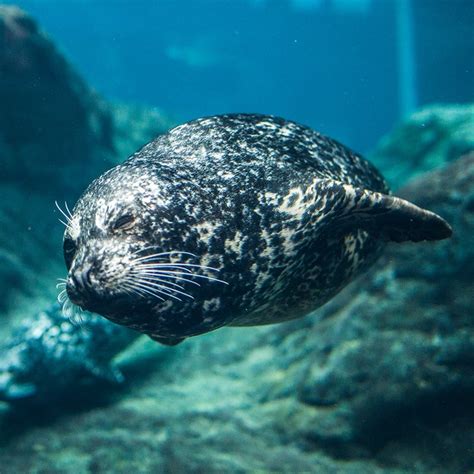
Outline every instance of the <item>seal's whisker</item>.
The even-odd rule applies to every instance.
[[[178,297],[174,297],[173,295],[168,295],[164,292],[149,286],[141,282],[136,281],[132,281],[134,288],[138,291],[140,291],[148,294],[163,301],[166,299],[159,295],[161,294],[159,293],[169,296],[173,297],[178,300],[181,301]]]
[[[67,279],[63,278],[58,278],[57,281],[66,283],[67,281]]]
[[[153,292],[140,288],[134,288],[134,291],[139,295],[144,298],[147,298],[148,296],[149,295],[153,297],[162,301],[165,301],[165,299],[158,295]]]
[[[135,294],[139,296],[142,296],[138,291],[129,284],[127,282],[123,282],[121,286],[122,289],[128,294]]]
[[[61,310],[64,316],[68,318],[73,324],[80,325],[84,322],[82,315],[85,312],[82,308],[72,303],[67,296],[64,302],[62,305]]]
[[[166,286],[167,284],[180,289],[182,290],[186,289],[183,286],[176,283],[165,280],[162,280],[159,276],[147,274],[140,274],[138,275],[137,276],[138,280],[143,279],[149,281],[157,282],[162,283]]]
[[[152,281],[144,279],[137,279],[137,283],[144,285],[146,287],[153,288],[157,291],[165,295],[169,296],[178,300],[183,301],[175,295],[175,293],[182,295],[191,299],[195,298],[190,295],[182,291],[157,283],[155,283]]]
[[[71,308],[71,304],[69,300],[68,299],[64,301],[61,308],[63,315],[69,318],[70,318],[71,312],[70,314]]]
[[[147,246],[139,249],[131,253],[133,254],[130,255],[136,255],[142,252],[152,249],[156,248],[156,246],[154,245],[150,246]]]
[[[196,268],[213,271],[219,272],[220,270],[214,267],[204,265],[187,263],[162,263],[158,262],[156,263],[152,263],[144,262],[146,263],[141,263],[137,266],[144,267],[151,267],[155,266],[158,268],[186,268],[190,267],[191,268]]]
[[[178,255],[185,255],[190,256],[194,258],[198,258],[195,254],[185,251],[171,251],[167,252],[163,252],[147,255],[140,257],[139,257],[132,261],[132,263],[137,262],[148,260],[151,260],[160,257]],[[149,246],[148,248],[142,249],[135,253],[135,254],[150,248]]]
[[[191,299],[191,295],[182,291],[179,291],[184,289],[184,287],[175,283],[169,281],[163,280],[154,276],[144,276],[138,278],[138,281],[149,283],[153,284],[154,283],[165,290],[165,291],[174,292],[187,297]],[[174,288],[179,288],[180,290],[177,290]]]
[[[176,275],[185,275],[185,276],[204,279],[208,281],[212,281],[222,283],[228,285],[228,282],[211,276],[194,273],[190,272],[185,272],[179,271],[156,269],[158,270],[152,269],[148,269],[144,270],[140,270],[140,273],[158,274],[161,276],[165,277],[166,274],[169,277],[173,277]],[[197,283],[187,278],[181,277],[174,277],[176,278],[183,279],[192,283]]]
[[[57,289],[64,289],[66,287],[67,283],[65,282],[59,282],[61,283],[57,283],[56,286]]]
[[[154,291],[162,295],[171,297],[177,300],[183,301],[172,292],[183,293],[178,290],[162,285],[145,280],[139,279],[134,279],[133,284],[141,288],[145,288],[149,290]]]
[[[65,208],[67,213],[70,218],[71,220],[73,216],[71,210],[70,210],[66,201],[64,201]]]
[[[148,264],[144,265],[138,265],[137,268],[138,268],[142,271],[158,269],[162,269],[162,271],[169,271],[171,270],[167,270],[165,267],[159,266],[161,267],[155,267],[151,264]],[[182,268],[178,269],[181,270],[185,273],[189,275],[193,275],[193,271],[191,269],[187,268]],[[169,267],[172,268],[174,267]]]
[[[65,224],[66,226],[70,223],[71,219],[71,216],[68,216],[68,215],[60,206],[57,201],[55,201],[55,205],[56,207],[62,215],[66,220],[67,224]],[[59,219],[60,221],[64,223],[64,222]]]
[[[60,223],[61,223],[68,229],[70,229],[70,225],[62,220],[63,219],[58,219]]]
[[[154,264],[142,263],[141,264],[135,265],[134,264],[134,268],[139,270],[140,271],[144,271],[156,269],[161,269],[164,271],[170,271],[165,269],[168,267],[171,268],[167,263],[167,267],[159,266],[160,267],[156,266],[155,268]],[[182,271],[187,273],[186,274],[192,275],[193,274],[193,270],[188,268],[183,267],[178,269]]]
[[[137,272],[132,271],[131,274],[136,275],[150,275],[157,276],[161,278],[167,278],[174,279],[185,282],[190,283],[196,286],[201,286],[198,282],[179,276],[174,276],[178,274],[170,274],[162,272],[154,271],[144,270],[137,273]],[[184,275],[188,275],[188,273],[183,273]]]
[[[125,282],[122,286],[122,287],[127,294],[130,295],[134,295],[142,296],[137,290],[130,285],[126,283]]]
[[[146,286],[136,279],[125,278],[125,283],[130,287],[135,289],[135,290],[143,292],[144,289],[149,290],[144,293],[147,293],[160,298],[164,299],[159,296],[159,294],[158,290]],[[149,292],[152,291],[152,293]]]
[[[210,276],[198,274],[191,274],[182,272],[172,271],[145,270],[140,273],[149,274],[155,274],[161,277],[166,278],[173,278],[181,280],[188,282],[193,283],[200,286],[200,284],[195,281],[190,279],[191,278],[203,279],[204,280],[228,284],[226,281],[215,278]]]
[[[57,299],[57,301],[61,304],[62,304],[66,301],[67,297],[67,294],[66,289],[64,289],[58,294]]]
[[[145,258],[157,256],[174,255],[181,254],[191,256],[196,258],[198,257],[194,254],[186,251],[172,250],[173,251],[169,251],[161,252],[153,254],[145,255],[138,258]],[[153,245],[151,246],[144,247],[132,253],[132,255],[135,255],[148,250],[156,248],[158,246]]]

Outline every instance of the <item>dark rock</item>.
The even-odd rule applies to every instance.
[[[368,158],[381,169],[391,185],[396,188],[407,182],[408,179],[452,161],[474,149],[474,106],[469,104],[463,105],[429,105],[416,112],[406,121],[401,124],[391,133],[382,139],[376,149]]]
[[[123,382],[123,375],[110,361],[140,335],[135,332],[114,324],[99,316],[83,312],[74,320],[64,314],[59,304],[55,303],[46,310],[37,312],[28,319],[24,320],[7,342],[0,345],[0,400],[15,404],[44,405],[49,406],[55,402],[62,402],[62,408],[67,400],[83,398],[94,385],[97,390],[100,384],[115,384]]]
[[[2,181],[14,180],[44,192],[50,191],[52,181],[56,191],[61,185],[70,190],[70,180],[79,180],[82,186],[86,184],[90,173],[77,173],[81,169],[96,169],[99,152],[113,151],[113,131],[111,115],[105,106],[74,71],[45,34],[41,32],[35,21],[24,12],[14,7],[0,7],[0,99],[2,106],[0,117],[0,131],[2,147]],[[69,168],[67,174],[63,168]]]
[[[58,221],[59,214],[53,202],[68,200],[71,205],[92,179],[133,152],[152,138],[170,127],[171,123],[159,110],[142,107],[107,103],[88,87],[33,19],[24,12],[14,6],[0,6],[0,158],[2,166],[0,176],[0,250],[0,287],[4,290],[0,304],[0,311],[7,317],[15,312],[20,313],[31,305],[35,312],[38,299],[51,300],[55,292],[55,280],[64,274],[61,252],[62,226]]]

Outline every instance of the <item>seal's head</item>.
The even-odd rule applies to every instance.
[[[155,234],[154,222],[150,215],[157,212],[157,185],[152,176],[145,175],[143,170],[138,170],[120,165],[110,170],[92,183],[77,203],[67,223],[63,244],[64,256],[68,272],[66,289],[70,300],[84,309],[101,313],[119,312],[125,298],[129,304],[131,299],[136,300],[136,304],[142,303],[134,284],[134,268],[145,260],[143,252],[149,251],[148,255],[160,253],[158,242],[149,238]]]
[[[139,248],[138,239],[134,232],[137,228],[136,222],[140,217],[141,204],[136,193],[131,189],[124,191],[115,177],[117,170],[113,169],[92,183],[78,202],[65,231],[63,246],[64,256],[68,272],[68,276],[66,289],[70,300],[81,307],[97,311],[104,304],[109,304],[119,299],[125,292],[123,286],[119,284],[126,270],[126,257],[135,249]]]
[[[133,323],[140,323],[140,314],[145,320],[150,313],[168,309],[173,301],[193,300],[187,290],[188,284],[199,286],[199,278],[215,279],[198,273],[205,268],[200,266],[193,254],[183,251],[185,231],[176,224],[179,219],[175,203],[168,198],[171,194],[167,190],[167,180],[157,176],[149,165],[131,164],[127,162],[108,171],[93,182],[81,197],[68,217],[63,245],[65,262],[68,270],[66,289],[70,301],[83,309],[101,314],[121,323],[134,327],[126,322],[133,317]]]

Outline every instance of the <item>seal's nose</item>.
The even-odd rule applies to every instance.
[[[66,287],[69,298],[73,303],[79,304],[82,300],[81,296],[85,296],[84,295],[91,287],[91,275],[92,265],[88,264],[84,264],[84,265],[78,268],[77,267],[70,272],[67,283]]]
[[[87,265],[78,271],[75,271],[71,276],[72,279],[77,289],[85,289],[89,286],[91,285],[90,275],[91,271],[91,265]]]

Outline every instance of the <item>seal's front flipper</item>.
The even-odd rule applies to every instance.
[[[153,340],[160,343],[161,344],[169,346],[174,346],[184,341],[186,339],[184,338],[171,338],[163,337],[151,334],[147,335]]]
[[[347,184],[332,182],[333,191],[338,197],[333,216],[336,227],[349,228],[359,227],[388,240],[396,242],[413,241],[413,242],[442,240],[448,238],[452,235],[452,230],[449,224],[437,214],[419,207],[407,201],[397,197],[351,186]]]

